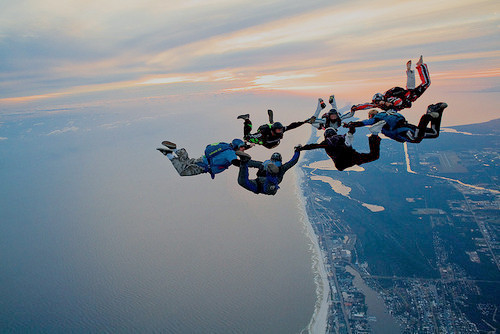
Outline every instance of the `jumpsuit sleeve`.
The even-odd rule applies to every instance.
[[[263,166],[263,163],[260,161],[253,160],[249,160],[248,163],[248,167],[257,168],[259,168]]]
[[[371,119],[367,119],[360,122],[362,122],[364,126],[371,125],[375,124],[377,122],[375,118],[369,118]]]
[[[323,115],[319,118],[316,118],[316,119],[311,125],[319,130],[324,129],[325,129],[326,121],[325,115]]]
[[[341,121],[342,120],[353,117],[355,113],[355,111],[353,110],[350,111],[340,116]]]
[[[326,142],[324,141],[318,144],[317,143],[307,144],[301,147],[300,150],[311,150],[321,148],[326,148],[327,146]]]
[[[367,119],[362,121],[358,121],[352,122],[347,123],[348,126],[359,127],[367,126],[368,125],[372,125],[375,123],[375,119],[373,118],[369,119]]]
[[[248,167],[259,168],[262,166],[262,162],[253,160],[249,160],[247,163]],[[241,160],[237,159],[235,159],[231,161],[231,164],[237,167],[240,167],[241,165]]]
[[[306,123],[302,121],[303,122],[293,122],[284,128],[283,132],[294,129]]]
[[[351,111],[363,110],[377,108],[377,106],[375,104],[371,103],[364,103],[362,104],[354,105],[351,107]]]
[[[300,156],[300,151],[296,150],[291,160],[284,164],[283,165],[282,167],[283,173],[285,172],[292,167],[297,163]]]

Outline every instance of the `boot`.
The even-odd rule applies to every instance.
[[[273,118],[273,111],[269,109],[267,112],[268,112],[269,120],[270,124],[273,124],[274,123]]]
[[[416,64],[416,67],[420,67],[423,63],[423,57],[422,54]]]
[[[250,115],[248,114],[242,114],[244,115],[240,115],[236,118],[239,119],[248,120]]]
[[[175,143],[168,141],[163,141],[162,144],[163,145],[170,149],[175,150],[177,146],[176,145]]]
[[[162,153],[162,154],[166,156],[171,153],[173,153],[173,150],[166,148],[168,149],[162,148],[157,148],[158,151]]]
[[[428,113],[431,117],[436,118],[440,117],[445,108],[448,106],[447,103],[442,102],[431,105],[429,105],[427,111],[427,115]]]

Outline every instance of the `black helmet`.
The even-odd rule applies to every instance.
[[[279,129],[283,129],[284,127],[280,122],[276,122],[272,124],[271,129],[271,130],[275,131]]]
[[[335,109],[330,109],[327,114],[330,116],[330,115],[334,114],[338,116],[339,116],[339,114],[337,110]]]
[[[333,128],[329,127],[331,128],[327,128],[324,133],[324,137],[326,138],[331,137],[337,134],[337,131]]]
[[[280,161],[280,162],[282,161],[282,157],[280,153],[278,152],[274,152],[276,153],[273,153],[271,157],[271,161]]]

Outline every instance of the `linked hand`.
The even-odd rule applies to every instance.
[[[302,146],[300,143],[298,146],[297,144],[294,148],[295,151],[301,151],[302,147]]]
[[[317,119],[315,118],[317,117],[313,116],[304,121],[306,123],[312,124]]]

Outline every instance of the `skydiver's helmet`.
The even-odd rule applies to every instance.
[[[339,126],[341,125],[341,121],[340,116],[336,109],[330,109],[330,110],[327,114],[327,118],[330,123],[336,123],[338,127]],[[336,117],[333,117],[334,116]]]
[[[373,96],[372,101],[374,103],[376,103],[382,101],[384,96],[380,93],[377,93]]]
[[[327,114],[329,118],[333,115],[337,115],[335,116],[339,117],[339,114],[337,110],[335,109],[330,109]]]
[[[333,128],[330,127],[325,130],[324,135],[325,139],[337,135],[337,131]]]
[[[280,162],[282,161],[282,157],[280,153],[278,152],[274,152],[276,153],[273,153],[271,157],[271,161],[275,162],[279,161]]]
[[[231,141],[231,145],[233,149],[233,150],[237,151],[238,150],[242,147],[246,147],[246,145],[244,141],[240,139],[233,139],[232,143]]]
[[[272,124],[271,129],[275,134],[282,134],[284,129],[284,127],[280,122],[276,122]]]

